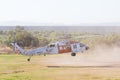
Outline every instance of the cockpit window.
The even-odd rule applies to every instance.
[[[85,45],[81,43],[80,42],[80,47],[84,47]]]
[[[51,44],[50,47],[55,47],[55,45],[53,44]]]

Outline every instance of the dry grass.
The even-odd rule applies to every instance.
[[[69,56],[69,54],[63,54],[61,55],[49,55],[45,57],[43,56],[35,56],[33,57],[31,62],[27,62],[26,60],[26,56],[16,55],[0,55],[0,80],[118,80],[120,79],[119,74],[120,76],[120,68],[118,67],[114,68],[116,67],[103,67],[70,67],[71,66],[65,67],[46,67],[49,66],[56,65],[60,66],[61,65],[57,65],[60,64],[61,64],[64,66],[68,65],[66,64],[67,63],[63,64],[62,63],[64,62],[60,62],[66,59],[67,60],[72,63],[72,62],[76,61],[78,57],[74,57],[74,61],[69,59],[73,59],[73,58]],[[55,62],[56,61],[52,62],[53,60],[57,60],[58,64],[56,64]],[[83,57],[84,55],[80,56]],[[67,57],[68,56],[68,59]],[[62,60],[59,60],[60,59]]]

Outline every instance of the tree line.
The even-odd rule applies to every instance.
[[[1,34],[0,39],[0,44],[5,44],[9,46],[10,43],[13,42],[17,42],[20,46],[25,47],[33,47],[44,46],[48,44],[57,41],[55,40],[64,39],[62,38],[66,39],[71,38],[71,35],[70,34],[66,34],[63,32],[49,31],[50,30],[46,31],[39,30],[35,31],[30,31],[24,30],[26,29],[22,26],[16,26],[14,30],[0,31],[0,36]]]

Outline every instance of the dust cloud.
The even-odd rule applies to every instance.
[[[120,66],[120,47],[116,46],[111,46],[113,47],[105,45],[100,45],[102,46],[98,45],[100,46],[96,46],[94,50],[83,53],[79,53],[75,56],[74,57],[69,54],[65,53],[67,54],[60,54],[60,55],[49,58],[48,65],[61,66],[118,66],[116,67]]]
[[[91,54],[92,61],[93,59],[94,61],[106,64],[116,64],[120,63],[120,47],[116,46],[112,46],[102,45],[101,46],[97,46],[92,52],[94,54]]]

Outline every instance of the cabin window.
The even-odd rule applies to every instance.
[[[50,47],[55,47],[55,45],[53,44],[51,44]]]
[[[66,49],[66,47],[63,48]]]
[[[63,47],[59,47],[60,50],[63,50]]]
[[[77,47],[76,43],[74,46],[73,44],[73,48],[77,48]]]
[[[84,47],[85,45],[81,43],[80,42],[80,47]]]

